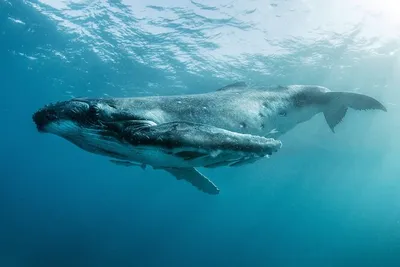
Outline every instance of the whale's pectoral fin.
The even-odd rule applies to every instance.
[[[208,164],[219,161],[224,161],[237,160],[246,157],[262,157],[273,154],[281,148],[282,144],[279,140],[252,135],[234,132],[208,125],[188,122],[171,122],[152,126],[144,127],[139,130],[127,127],[122,134],[125,141],[134,146],[138,146],[165,151],[165,152],[187,161],[201,160],[208,160]]]
[[[210,180],[194,168],[163,168],[163,169],[171,174],[179,180],[185,180],[200,190],[206,193],[214,195],[219,194],[219,190],[217,186]]]
[[[373,98],[366,95],[356,93],[348,92],[327,92],[326,95],[328,96],[329,104],[323,112],[327,123],[333,132],[336,125],[337,125],[342,121],[345,116],[349,107],[355,110],[381,110],[386,112],[387,110],[385,106],[377,100]]]

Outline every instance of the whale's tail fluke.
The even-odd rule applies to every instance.
[[[356,93],[346,92],[327,92],[326,94],[329,98],[329,103],[328,108],[323,111],[326,121],[332,131],[335,132],[334,129],[343,119],[347,113],[348,107],[356,110],[381,110],[386,112],[387,110],[385,106],[377,100],[373,98],[366,95]]]

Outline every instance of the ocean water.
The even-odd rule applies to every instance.
[[[394,0],[377,1],[277,0],[202,0],[120,0],[116,1],[94,0],[78,1],[44,0],[38,1],[0,0],[0,234],[0,267],[45,267],[210,266],[297,266],[400,266],[400,163],[399,159],[400,113],[400,5]],[[259,85],[313,84],[325,86],[335,91],[355,91],[373,96],[384,103],[389,112],[349,112],[333,135],[320,114],[281,137],[284,147],[272,158],[239,168],[201,169],[222,190],[219,196],[206,195],[162,172],[117,166],[102,157],[85,152],[56,136],[39,134],[31,120],[32,113],[46,103],[80,96],[99,97],[165,95],[210,92],[237,80]]]

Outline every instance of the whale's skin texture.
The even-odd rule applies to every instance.
[[[383,104],[371,97],[361,94],[346,92],[334,92],[322,86],[306,85],[295,85],[264,88],[253,88],[240,81],[209,93],[185,95],[159,96],[120,98],[78,98],[47,105],[34,113],[33,119],[39,131],[55,134],[73,143],[86,151],[112,158],[113,163],[124,166],[140,166],[144,169],[148,164],[155,169],[163,169],[178,178],[186,180],[202,191],[211,194],[219,194],[219,188],[194,168],[200,167],[213,168],[223,166],[239,166],[251,163],[270,156],[281,148],[282,144],[278,138],[299,124],[309,120],[317,114],[323,113],[327,123],[332,131],[344,118],[349,108],[357,110],[386,110]]]

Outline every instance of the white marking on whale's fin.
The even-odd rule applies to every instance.
[[[166,171],[173,175],[177,180],[185,180],[200,190],[206,193],[214,195],[219,194],[219,190],[217,186],[210,180],[194,168],[164,168],[162,169]]]
[[[265,135],[267,136],[265,137],[274,137],[275,135],[279,133],[279,131],[275,128],[273,129]]]
[[[245,82],[235,82],[237,83],[230,84],[221,88],[220,88],[215,91],[222,91],[234,89],[240,88],[244,88],[248,86],[247,85]]]
[[[213,150],[212,152],[211,150],[210,156],[214,158],[218,157],[222,152],[221,150]]]

